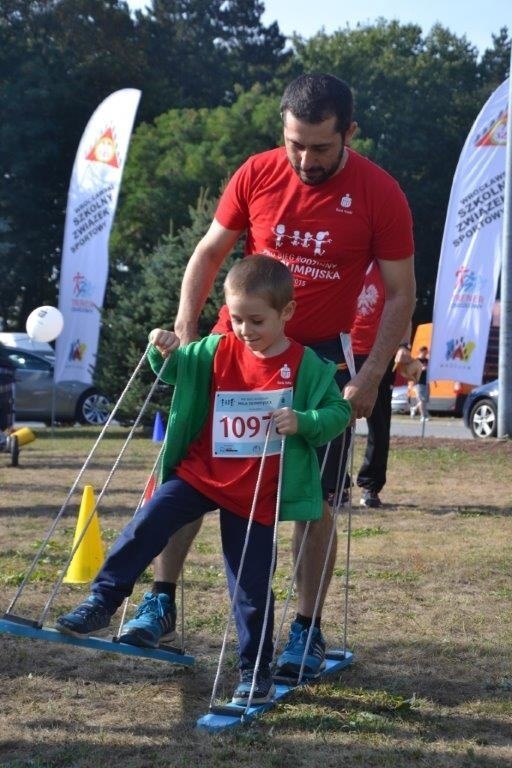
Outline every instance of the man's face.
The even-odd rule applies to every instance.
[[[289,162],[303,183],[313,186],[321,184],[336,173],[341,167],[345,143],[344,138],[336,128],[336,117],[332,116],[321,122],[312,124],[299,119],[288,111],[284,115],[284,138],[286,151]]]

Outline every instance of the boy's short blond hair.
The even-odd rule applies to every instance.
[[[270,307],[280,312],[293,300],[293,278],[287,266],[276,259],[262,254],[255,254],[237,261],[231,268],[227,274],[224,283],[224,289],[225,293],[255,294],[265,299]]]

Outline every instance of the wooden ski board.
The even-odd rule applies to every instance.
[[[195,657],[183,654],[178,649],[162,646],[155,649],[140,647],[96,637],[77,638],[63,634],[52,628],[41,628],[25,623],[7,620],[3,617],[0,621],[0,633],[5,633],[58,643],[89,648],[102,651],[147,658],[188,666],[192,666],[195,662]]]
[[[252,720],[275,706],[282,699],[303,685],[318,681],[329,675],[344,669],[352,663],[353,655],[350,651],[331,651],[334,658],[329,658],[329,651],[326,656],[326,669],[317,677],[303,680],[299,685],[286,684],[276,681],[276,693],[273,701],[262,705],[251,706],[245,715],[240,713],[241,707],[228,703],[222,706],[223,714],[210,712],[197,720],[197,728],[213,733],[234,728]],[[233,714],[228,713],[233,708]]]

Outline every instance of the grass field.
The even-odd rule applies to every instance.
[[[1,708],[0,761],[1,768],[93,768],[107,766],[127,768],[204,766],[264,768],[301,767],[422,768],[501,768],[512,765],[512,551],[512,442],[393,438],[383,509],[363,510],[356,506],[352,518],[348,646],[356,654],[353,665],[337,676],[301,689],[252,725],[214,736],[197,731],[195,720],[207,710],[226,618],[226,594],[216,516],[205,522],[187,562],[185,577],[186,649],[196,657],[195,667],[187,668],[1,634],[0,639]],[[96,431],[61,429],[37,433],[37,440],[22,450],[19,469],[10,467],[7,454],[0,454],[0,579],[5,610],[93,444]],[[101,443],[43,558],[16,607],[16,613],[37,618],[71,547],[83,485],[89,483],[99,492],[127,433],[118,428]],[[106,547],[132,515],[159,447],[146,436],[135,436],[98,510]],[[322,624],[330,645],[338,645],[341,638],[347,514],[339,522],[339,555]],[[282,524],[275,587],[279,620],[290,570],[290,528]],[[87,586],[64,585],[51,609],[49,620],[87,594]],[[232,645],[222,685],[227,695],[237,677]],[[151,580],[148,571],[134,596],[135,602]],[[356,469],[364,445],[359,437],[356,446]]]

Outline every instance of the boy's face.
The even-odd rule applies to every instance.
[[[292,317],[296,302],[292,301],[280,312],[270,306],[264,298],[255,294],[233,293],[227,289],[225,295],[226,303],[235,335],[241,341],[257,356],[268,356],[280,353],[280,346],[285,338],[284,331],[284,325]]]

